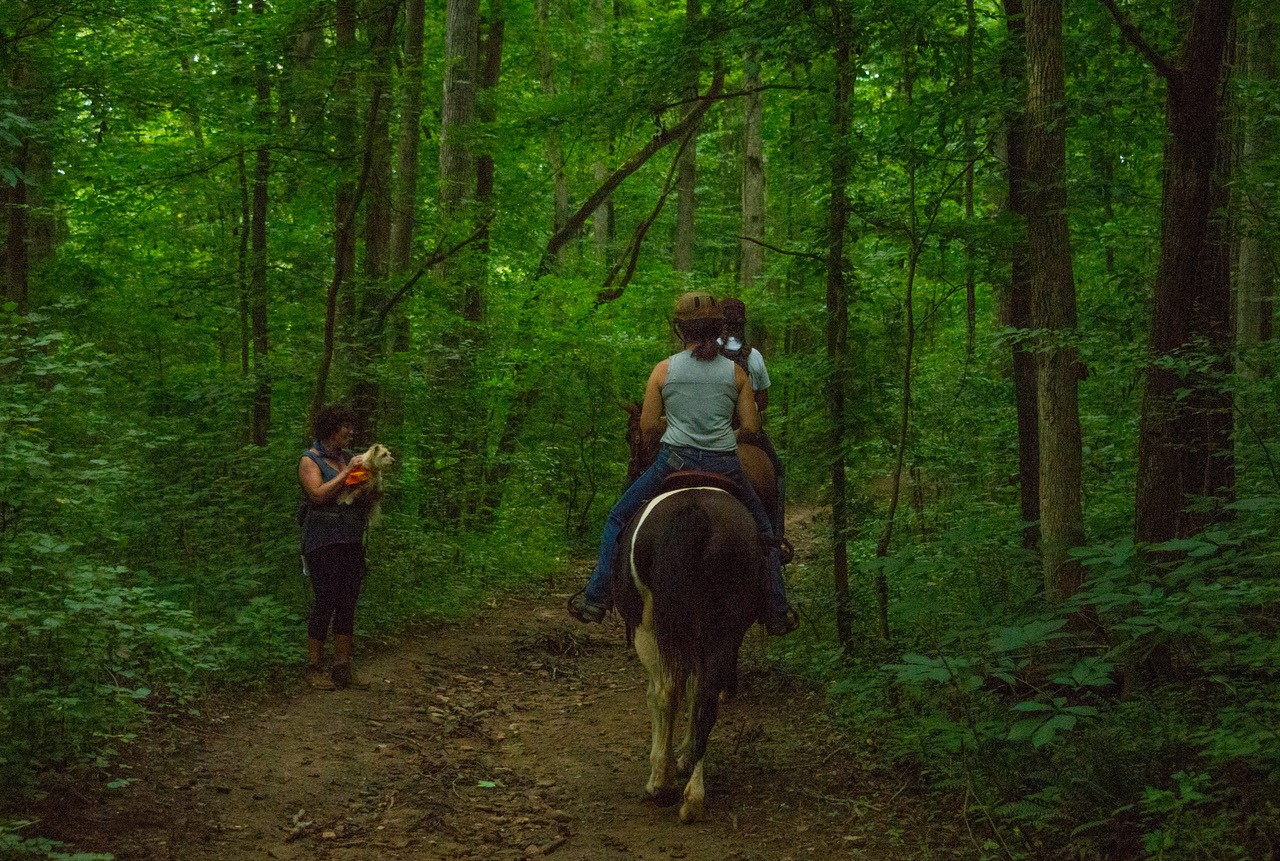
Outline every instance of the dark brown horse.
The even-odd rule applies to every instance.
[[[658,803],[673,803],[682,797],[680,819],[687,823],[702,817],[704,800],[703,761],[723,694],[736,690],[737,658],[745,633],[758,618],[765,602],[765,570],[757,526],[747,507],[730,492],[730,484],[697,472],[690,478],[677,472],[661,493],[643,508],[621,536],[615,561],[614,598],[638,654],[649,675],[648,700],[652,724],[651,769],[645,792]],[[633,441],[630,471],[633,481],[647,465],[645,448],[638,432],[638,408],[628,438]],[[763,489],[772,487],[772,468],[765,453],[753,448],[760,458],[752,460]],[[686,732],[677,752],[671,748],[677,720],[683,705],[688,707]],[[689,774],[681,795],[676,786],[676,774]]]

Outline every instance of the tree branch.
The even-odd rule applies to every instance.
[[[1137,28],[1119,9],[1115,0],[1099,0],[1110,11],[1122,33],[1131,44],[1151,62],[1156,72],[1171,83],[1175,83],[1180,76],[1179,70],[1149,44]]]
[[[828,259],[823,255],[811,252],[795,251],[789,251],[769,244],[757,238],[746,236],[737,236],[739,240],[750,242],[780,254],[787,256],[791,256],[805,258],[814,260],[825,265]]]
[[[613,282],[621,268],[621,263],[614,266],[597,296],[593,309],[620,297],[632,278],[637,265],[639,252],[647,232],[662,210],[673,187],[676,170],[691,138],[692,133],[684,137],[668,171],[662,192],[649,217],[638,224],[629,245],[626,272],[621,282],[616,288],[612,288]]]
[[[597,190],[591,195],[557,232],[550,237],[536,273],[539,277],[550,272],[557,252],[580,231],[589,215],[599,207],[621,183],[642,166],[656,153],[674,140],[679,139],[698,123],[724,88],[724,70],[717,70],[708,92],[697,101],[679,123],[653,137],[646,145],[622,166],[613,172]]]
[[[482,236],[492,221],[496,213],[491,211],[480,222],[470,235],[446,250],[442,250],[439,243],[436,248],[405,283],[383,306],[379,312],[375,332],[381,332],[385,326],[386,320],[392,310],[410,291],[427,271],[445,261]]]

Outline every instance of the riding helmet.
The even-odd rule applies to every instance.
[[[723,320],[723,313],[721,305],[710,293],[703,291],[691,291],[684,294],[677,299],[674,310],[674,319],[675,323],[705,320]]]

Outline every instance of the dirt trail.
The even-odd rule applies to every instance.
[[[133,772],[140,780],[123,791],[66,794],[43,811],[42,832],[85,850],[113,852],[120,859],[511,859],[547,855],[560,859],[739,859],[749,861],[820,858],[912,859],[973,857],[972,844],[958,846],[951,816],[933,810],[899,778],[875,778],[855,756],[860,739],[840,737],[825,718],[821,696],[794,682],[770,661],[758,627],[743,648],[742,693],[723,709],[708,752],[706,821],[680,826],[676,808],[659,808],[641,798],[647,771],[649,731],[643,668],[626,645],[620,623],[584,627],[566,618],[560,591],[499,598],[481,620],[428,629],[365,661],[374,683],[370,691],[320,692],[302,686],[228,709],[201,727],[157,732]]]

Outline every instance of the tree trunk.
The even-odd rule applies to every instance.
[[[425,13],[423,0],[405,0],[405,34],[397,156],[397,165],[391,236],[391,270],[397,274],[405,274],[411,267],[413,241],[416,224],[416,202],[419,168],[419,143],[421,139],[422,103],[422,75]]]
[[[764,273],[764,247],[750,239],[763,240],[766,209],[765,178],[763,155],[763,118],[759,54],[755,48],[748,48],[744,60],[744,89],[748,92],[744,99],[742,211],[742,236],[740,258],[740,284],[749,290]]]
[[[496,120],[496,98],[493,93],[499,84],[504,41],[505,18],[501,0],[490,0],[490,10],[485,34],[481,47],[481,60],[480,91],[489,95],[480,101],[477,117],[480,126],[491,126]],[[476,199],[480,206],[478,227],[481,232],[478,244],[478,252],[482,258],[487,258],[489,251],[489,222],[488,211],[492,205],[495,177],[495,163],[491,149],[486,146],[478,155],[476,162]],[[464,314],[469,321],[478,322],[484,317],[484,292],[487,265],[477,271],[479,278],[469,279]]]
[[[1156,67],[1168,80],[1160,262],[1157,269],[1147,382],[1139,428],[1135,535],[1140,542],[1160,542],[1192,535],[1226,514],[1219,506],[1188,508],[1198,497],[1224,502],[1233,489],[1232,396],[1217,381],[1228,369],[1231,343],[1228,245],[1221,205],[1229,176],[1222,171],[1221,130],[1232,13],[1232,0],[1204,0],[1184,6],[1180,19],[1183,35],[1176,67],[1155,56]]]
[[[479,40],[479,0],[448,0],[447,7],[445,46],[445,63],[440,152],[439,205],[445,217],[455,215],[467,200],[472,187],[474,172],[474,156],[468,139],[475,121],[478,46]]]
[[[570,213],[568,185],[565,173],[565,158],[559,132],[555,128],[547,130],[546,141],[548,163],[553,176],[554,188],[553,234],[560,231],[566,223]],[[541,91],[545,98],[551,99],[556,93],[554,72],[555,63],[548,37],[549,17],[549,0],[537,0],[538,26],[538,45]],[[557,260],[563,264],[567,246],[562,246],[557,253]]]
[[[256,446],[266,446],[269,437],[271,417],[272,378],[269,361],[267,269],[267,237],[268,183],[270,172],[270,150],[266,139],[271,130],[271,86],[266,58],[268,48],[261,46],[262,56],[255,71],[256,91],[257,130],[261,138],[255,152],[255,168],[253,185],[250,294],[253,337],[253,364],[255,381],[251,441]],[[254,0],[252,8],[255,15],[264,15],[266,0]]]
[[[1077,320],[1075,288],[1067,215],[1066,179],[1065,84],[1062,38],[1062,0],[1026,0],[1026,30],[1028,69],[1027,133],[1027,226],[1030,263],[1032,327],[1042,333],[1036,363],[1040,468],[1040,502],[1043,574],[1048,601],[1058,602],[1077,592],[1082,582],[1082,568],[1069,551],[1084,542],[1081,479],[1082,448],[1077,395],[1080,367],[1075,343]]]
[[[1008,92],[1021,95],[1021,105],[1015,100],[1006,118],[1006,140],[1008,187],[1007,207],[1015,222],[1010,261],[1011,273],[1007,325],[1024,332],[1031,329],[1031,281],[1026,220],[1028,195],[1026,153],[1026,62],[1025,21],[1022,0],[1004,0],[1005,18],[1011,44],[1002,65]],[[1023,548],[1033,550],[1040,545],[1040,482],[1038,412],[1035,359],[1024,337],[1018,336],[1012,340],[1012,368],[1018,432],[1020,507]]]
[[[1241,141],[1241,173],[1247,178],[1253,170],[1259,179],[1245,186],[1237,284],[1236,321],[1236,339],[1239,346],[1248,347],[1271,339],[1273,330],[1276,255],[1279,245],[1274,217],[1280,202],[1272,182],[1266,181],[1260,167],[1277,156],[1277,136],[1266,118],[1271,106],[1252,101],[1242,106]],[[1243,73],[1254,86],[1261,86],[1272,92],[1277,85],[1276,50],[1276,12],[1260,3],[1251,10],[1245,29]],[[1246,372],[1266,371],[1264,366],[1246,366]]]
[[[852,647],[852,610],[849,586],[848,543],[849,518],[844,454],[847,443],[846,394],[846,367],[848,312],[848,290],[845,278],[845,239],[849,218],[848,184],[850,173],[848,142],[855,75],[852,60],[852,22],[848,21],[842,0],[831,0],[831,30],[834,41],[835,82],[833,95],[832,124],[834,135],[830,184],[830,206],[828,216],[826,273],[826,355],[830,373],[828,381],[828,406],[831,425],[833,578],[836,603],[837,637],[846,652]]]
[[[609,264],[609,250],[614,234],[614,213],[612,197],[606,197],[592,213],[592,231],[596,260],[602,267]],[[592,62],[604,73],[611,58],[607,49],[609,20],[605,7],[605,0],[592,0],[591,13],[593,28],[596,37],[591,55]],[[597,160],[592,167],[597,187],[604,184],[611,172],[603,160]],[[605,143],[611,156],[613,151],[611,138],[606,138]],[[613,15],[617,19],[616,7]]]
[[[353,359],[354,383],[351,403],[357,438],[372,439],[376,437],[378,407],[381,400],[381,386],[376,372],[385,354],[382,332],[377,325],[378,314],[388,299],[387,279],[390,271],[391,195],[391,160],[390,118],[391,54],[398,3],[372,0],[366,9],[371,59],[369,78],[371,90],[365,147],[367,171],[362,165],[365,203],[363,277],[360,282]]]
[[[333,118],[338,179],[335,191],[334,273],[327,292],[323,343],[316,388],[311,405],[311,416],[316,415],[326,402],[328,381],[332,366],[338,316],[338,300],[342,286],[353,272],[355,256],[356,181],[353,168],[356,151],[357,129],[356,76],[356,0],[336,0],[335,19],[335,42],[339,70],[335,86],[335,99]]]
[[[974,351],[976,335],[976,270],[973,233],[975,212],[974,197],[975,164],[978,155],[976,143],[974,120],[967,114],[962,124],[967,164],[964,178],[965,248],[966,338],[966,355],[971,357]],[[975,87],[974,72],[974,45],[976,30],[976,14],[974,0],[966,0],[965,58],[963,75],[964,81],[963,88],[966,93],[972,93]]]
[[[416,228],[416,201],[418,186],[422,112],[422,75],[425,17],[424,0],[405,0],[405,32],[397,154],[397,165],[393,199],[393,214],[390,239],[391,273],[404,279],[412,268],[412,251]],[[393,320],[393,349],[399,352],[408,351],[410,344],[409,317],[401,310],[396,310]]]
[[[692,272],[694,264],[696,168],[697,162],[697,126],[690,131],[690,138],[682,153],[676,185],[677,203],[676,231],[674,245],[674,267],[677,272]],[[690,45],[687,57],[688,67],[686,71],[688,82],[685,88],[686,97],[695,99],[700,91],[700,78],[701,66],[698,53],[693,46],[700,14],[700,0],[686,0],[686,44]]]

